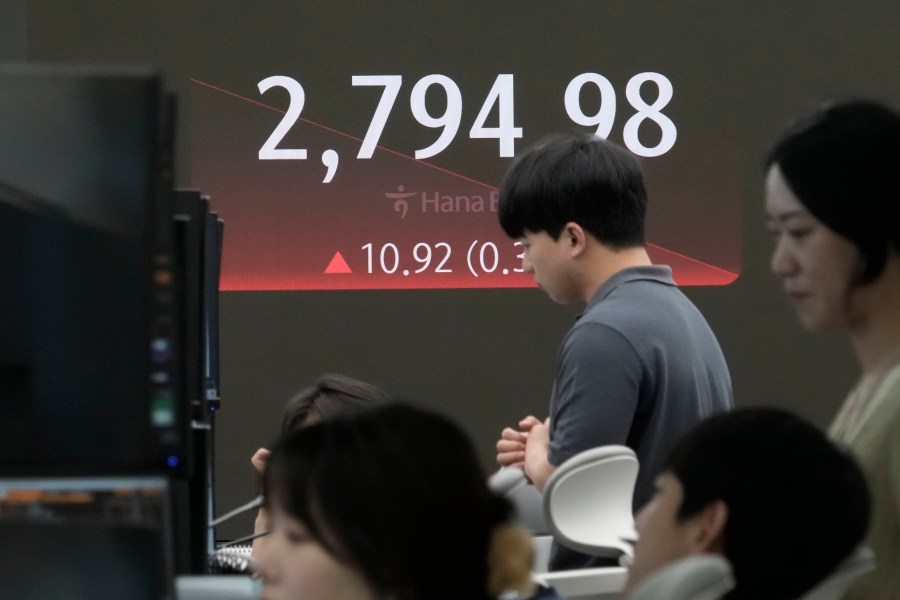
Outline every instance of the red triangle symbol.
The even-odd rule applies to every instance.
[[[324,271],[325,274],[341,274],[352,273],[351,269],[343,257],[340,252],[336,252],[329,264]]]

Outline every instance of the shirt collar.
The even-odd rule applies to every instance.
[[[614,289],[623,284],[635,281],[644,280],[654,281],[666,285],[677,286],[672,277],[671,267],[664,265],[643,265],[623,269],[615,273],[602,284],[593,295],[583,311],[576,317],[579,318],[591,308],[604,300]]]

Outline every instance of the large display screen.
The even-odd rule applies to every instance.
[[[233,71],[197,68],[191,78],[192,184],[211,196],[212,206],[231,227],[223,252],[222,290],[489,288],[533,286],[531,275],[521,271],[521,249],[500,230],[496,214],[499,182],[516,153],[558,131],[586,130],[628,148],[641,160],[649,190],[648,247],[652,261],[671,265],[677,282],[683,285],[725,285],[737,279],[741,268],[738,163],[733,122],[722,95],[708,85],[710,62],[697,63],[690,47],[683,51],[633,33],[643,29],[634,22],[629,37],[601,25],[612,17],[609,3],[580,3],[553,8],[566,23],[566,33],[549,34],[547,22],[503,13],[510,3],[466,9],[406,6],[400,19],[396,10],[366,11],[366,20],[348,10],[337,17],[334,6],[305,4],[298,15],[284,16],[292,28],[266,31],[265,40],[238,39],[229,51],[243,56]],[[684,26],[679,10],[659,6],[655,29]],[[516,3],[522,13],[541,3]]]

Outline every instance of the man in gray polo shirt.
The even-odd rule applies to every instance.
[[[679,438],[705,417],[733,407],[730,376],[718,342],[702,315],[675,285],[668,266],[652,265],[645,249],[644,226],[647,199],[642,174],[635,158],[622,148],[593,136],[572,134],[551,139],[519,156],[505,177],[500,192],[499,219],[506,233],[524,246],[523,267],[554,301],[566,304],[585,303],[586,309],[564,339],[559,353],[548,418],[543,421],[528,415],[514,428],[505,428],[497,445],[497,459],[501,466],[520,466],[539,491],[559,464],[581,451],[608,444],[624,444],[635,450],[640,466],[633,502],[635,511],[653,497],[653,484],[664,460]],[[549,566],[554,570],[586,567],[602,563],[556,545]]]

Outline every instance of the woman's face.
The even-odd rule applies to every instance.
[[[778,166],[774,165],[769,171],[766,180],[766,223],[775,243],[770,265],[772,271],[782,282],[784,291],[804,326],[811,331],[825,331],[851,326],[853,319],[852,302],[861,255],[853,243],[826,226],[813,216],[796,197],[785,181]]]
[[[258,563],[260,577],[263,583],[263,600],[375,600],[375,594],[358,570],[338,560],[310,535],[304,524],[287,514],[275,504],[271,511],[271,532],[266,543],[254,557]]]

